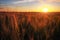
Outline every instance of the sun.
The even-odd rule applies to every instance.
[[[48,8],[44,8],[43,7],[42,12],[48,12]]]

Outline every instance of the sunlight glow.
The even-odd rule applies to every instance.
[[[44,8],[43,7],[42,12],[48,12],[48,8]]]

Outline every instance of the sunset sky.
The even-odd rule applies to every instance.
[[[42,10],[45,8],[49,9],[48,10],[48,12],[60,12],[60,0],[0,0],[0,13],[2,11],[15,12],[44,12]]]

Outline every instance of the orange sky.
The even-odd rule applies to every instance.
[[[47,8],[48,9],[48,12],[60,12],[60,5],[59,5],[60,4],[60,0],[28,0],[28,1],[27,0],[21,1],[20,0],[17,1],[7,1],[7,0],[4,1],[2,0],[2,1],[0,1],[2,3],[0,4],[0,13],[1,11],[7,11],[7,12],[43,12],[42,9]],[[7,1],[7,2],[6,1]]]

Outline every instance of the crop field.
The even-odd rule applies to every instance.
[[[60,40],[60,12],[50,12],[46,13],[38,12],[0,12],[0,33],[1,37],[0,35],[1,40]]]

